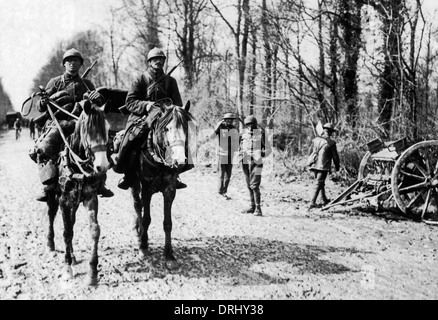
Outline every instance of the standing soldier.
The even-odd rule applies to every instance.
[[[256,216],[262,216],[261,203],[261,195],[260,188],[263,165],[263,157],[268,156],[265,144],[265,135],[264,130],[258,127],[257,119],[253,115],[247,116],[244,121],[245,128],[240,145],[240,156],[242,164],[242,168],[245,176],[246,182],[250,197],[250,207],[241,213],[248,213],[253,214]]]
[[[119,148],[119,152],[115,158],[115,163],[113,170],[118,173],[124,173],[124,177],[118,183],[119,188],[126,190],[130,187],[135,177],[134,166],[137,156],[134,151],[137,140],[131,136],[130,131],[133,127],[135,122],[148,114],[148,112],[153,105],[157,104],[166,99],[171,99],[173,104],[178,106],[182,106],[182,101],[176,80],[171,76],[164,73],[163,68],[165,63],[166,57],[163,51],[158,48],[153,48],[148,54],[147,58],[148,66],[147,70],[135,79],[127,95],[126,102],[126,108],[130,113],[126,126],[125,134]],[[188,187],[178,179],[177,185],[177,189]]]
[[[326,123],[323,127],[324,131],[322,135],[313,139],[309,154],[309,157],[314,158],[314,162],[309,163],[309,169],[314,172],[316,183],[314,193],[308,210],[318,207],[316,203],[319,193],[321,193],[321,197],[324,205],[326,205],[331,201],[326,197],[325,186],[325,181],[329,172],[331,174],[332,160],[335,166],[335,170],[339,172],[340,162],[336,144],[336,143],[331,137],[336,130],[332,123]]]
[[[97,104],[102,105],[104,101],[104,97],[97,92],[91,81],[80,77],[79,71],[83,64],[84,60],[80,51],[73,48],[68,50],[64,53],[62,63],[65,69],[65,73],[49,80],[45,88],[45,93],[41,98],[38,108],[39,112],[45,112],[40,118],[35,119],[35,123],[43,127],[43,132],[36,144],[34,153],[30,154],[31,158],[35,160],[39,165],[40,170],[49,165],[53,165],[53,160],[56,160],[62,144],[58,130],[51,130],[55,127],[48,113],[47,108],[49,98],[54,101],[65,110],[77,116],[82,112],[82,108],[79,103],[84,99],[88,99]],[[57,120],[65,120],[61,125],[65,130],[64,135],[70,135],[74,129],[75,121],[70,116],[58,110],[55,114]],[[47,202],[47,191],[56,189],[56,184],[49,184],[44,187],[44,191],[37,198],[38,201]],[[102,197],[110,197],[114,195],[112,191],[103,186],[99,192]],[[51,151],[49,155],[41,152],[41,146],[45,146],[45,150]]]
[[[227,112],[217,124],[214,131],[218,138],[219,147],[217,152],[218,156],[218,161],[219,183],[218,193],[223,196],[228,200],[230,199],[227,194],[228,187],[232,173],[234,153],[238,151],[239,141],[239,134],[235,124],[236,117],[233,113]]]

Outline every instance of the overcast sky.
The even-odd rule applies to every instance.
[[[14,108],[19,111],[22,103],[27,97],[32,86],[32,81],[42,66],[46,64],[55,44],[62,40],[67,40],[76,33],[97,25],[100,25],[107,21],[108,12],[106,8],[111,4],[118,4],[123,0],[0,0],[0,76],[4,88],[11,98]],[[428,12],[438,7],[438,0],[424,0]]]

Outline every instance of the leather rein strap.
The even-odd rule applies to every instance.
[[[50,105],[48,105],[47,108],[51,117],[59,131],[62,138],[65,144],[65,145],[69,150],[72,158],[78,167],[81,172],[88,178],[91,174],[87,172],[83,169],[82,164],[86,162],[86,161],[81,159],[71,148],[58,121],[54,115],[53,111],[51,109]],[[79,118],[75,116],[76,120],[80,119]],[[49,101],[49,104],[52,104],[52,101]],[[56,107],[60,109],[56,104],[55,107]]]

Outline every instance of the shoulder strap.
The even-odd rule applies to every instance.
[[[326,140],[324,141],[326,142],[322,144],[316,152],[318,154],[325,145],[328,145],[328,142],[326,138],[320,136],[319,138]]]

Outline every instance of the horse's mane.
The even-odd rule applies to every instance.
[[[107,140],[106,120],[103,111],[97,108],[91,108],[89,112],[88,117],[83,111],[80,117],[78,122],[78,126],[80,126],[81,140],[88,136],[90,140],[95,141]],[[84,141],[81,142],[84,143]]]
[[[191,113],[187,111],[183,108],[175,105],[167,108],[163,111],[159,112],[155,108],[151,114],[151,120],[152,126],[150,127],[155,127],[158,131],[162,130],[169,124],[172,119],[175,119],[177,124],[177,128],[184,127],[182,128],[187,128],[188,123],[195,120]]]
[[[103,111],[98,108],[92,107],[94,108],[90,108],[88,115],[83,111],[77,120],[74,133],[71,137],[71,141],[70,143],[74,151],[76,152],[82,149],[89,144],[86,140],[87,138],[90,141],[104,142],[108,140],[107,123]]]

